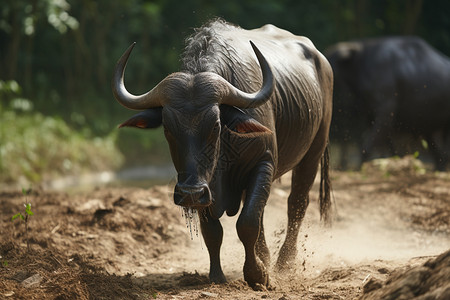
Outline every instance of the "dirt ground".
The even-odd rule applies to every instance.
[[[270,269],[272,287],[265,291],[253,291],[243,280],[242,270],[244,251],[235,231],[236,218],[222,217],[225,233],[222,249],[223,268],[229,282],[221,285],[210,284],[207,279],[209,264],[207,251],[194,220],[187,222],[180,209],[173,204],[170,184],[147,188],[101,186],[88,191],[57,192],[35,189],[26,197],[18,190],[0,191],[0,299],[279,299],[403,299],[398,297],[385,297],[384,289],[412,270],[424,274],[425,266],[435,266],[445,260],[435,258],[450,249],[450,173],[427,172],[411,158],[394,160],[379,160],[365,166],[361,172],[332,172],[334,221],[333,228],[324,228],[319,221],[317,184],[311,192],[311,200],[298,241],[298,262],[286,274],[277,274]],[[273,186],[265,217],[266,236],[274,262],[283,239],[286,220],[286,202],[290,182],[288,174]],[[418,292],[419,288],[400,281],[400,287],[409,286],[416,296],[428,292],[435,296],[425,299],[444,299],[445,289],[450,293],[450,258],[440,270],[441,281]],[[23,209],[24,202],[31,202],[34,215],[29,218],[28,238],[31,249],[27,251],[24,221],[17,219],[12,223],[11,217]],[[404,299],[411,299],[404,290],[399,290]],[[427,279],[435,268],[428,267]]]

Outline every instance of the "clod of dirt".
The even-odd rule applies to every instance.
[[[178,279],[180,286],[193,286],[205,284],[209,284],[209,280],[206,276],[200,275],[197,271],[193,274],[185,272],[183,272],[183,273]]]
[[[6,256],[10,251],[15,249],[15,246],[13,242],[8,241],[8,242],[5,243],[0,245],[0,256]]]
[[[376,290],[382,287],[382,282],[381,282],[378,280],[372,278],[364,285],[363,290],[364,293],[368,293],[374,290]]]
[[[121,207],[125,206],[125,205],[130,203],[130,201],[124,197],[122,196],[120,196],[117,200],[113,202],[113,206],[121,206]]]
[[[370,281],[366,284],[370,287],[364,287],[364,294],[361,300],[398,299],[426,299],[430,300],[435,299],[450,299],[450,250],[427,262],[422,266],[415,267],[403,272],[396,272],[386,281],[385,286],[381,285],[377,288],[373,283],[369,285]]]
[[[93,221],[94,221],[98,222],[99,221],[105,216],[108,214],[113,212],[113,210],[111,209],[97,209],[94,214],[93,217]]]

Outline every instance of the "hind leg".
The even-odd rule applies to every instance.
[[[314,182],[321,157],[321,152],[318,152],[320,155],[316,154],[312,155],[306,155],[304,159],[292,170],[291,188],[291,192],[288,198],[288,222],[285,240],[280,250],[278,259],[276,265],[277,270],[280,271],[288,269],[295,260],[297,253],[297,241],[299,230],[307,208],[309,204],[309,192]]]

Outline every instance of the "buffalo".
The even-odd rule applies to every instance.
[[[340,140],[347,144],[353,141],[359,145],[363,162],[379,155],[383,148],[388,155],[405,154],[398,150],[399,143],[403,148],[412,146],[398,140],[409,141],[425,140],[437,170],[445,170],[449,160],[450,110],[450,60],[420,38],[412,36],[400,36],[398,37],[385,37],[338,43],[324,52],[333,69],[335,80],[333,118],[331,136],[332,140]]]
[[[117,101],[127,108],[141,111],[120,125],[141,128],[155,128],[162,124],[178,179],[174,189],[174,202],[188,211],[197,211],[200,217],[200,229],[209,253],[210,261],[210,282],[221,283],[226,282],[220,259],[223,229],[219,220],[225,211],[231,217],[241,210],[236,225],[238,235],[245,248],[244,278],[252,288],[260,288],[269,285],[268,267],[270,262],[269,251],[264,237],[263,214],[273,181],[292,169],[292,185],[288,203],[288,217],[287,232],[276,266],[281,269],[287,268],[297,255],[296,243],[300,225],[309,202],[309,193],[321,163],[320,200],[321,219],[327,224],[331,218],[328,137],[332,111],[332,70],[326,59],[308,39],[270,25],[250,31],[216,18],[199,28],[187,39],[182,61],[182,70],[169,75],[148,92],[137,96],[129,93],[124,85],[124,73],[127,61],[134,44],[125,52],[116,65],[112,81],[113,94]]]

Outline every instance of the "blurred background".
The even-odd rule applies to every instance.
[[[182,0],[118,0],[2,0],[0,7],[0,183],[39,182],[63,176],[108,170],[116,170],[146,165],[165,165],[170,163],[170,154],[161,130],[117,129],[117,124],[134,114],[118,104],[112,96],[110,85],[111,74],[117,60],[126,48],[133,42],[137,44],[127,70],[126,79],[128,89],[136,94],[149,90],[169,73],[177,71],[185,38],[192,33],[192,29],[217,16],[248,30],[270,23],[296,34],[309,37],[320,51],[337,42],[360,38],[393,35],[418,35],[445,55],[450,56],[450,0],[314,0]]]

